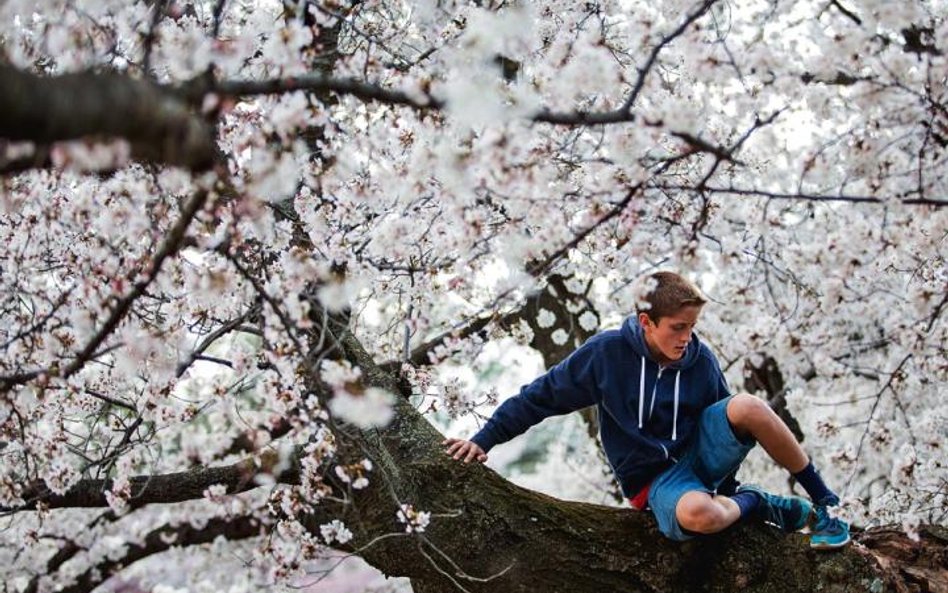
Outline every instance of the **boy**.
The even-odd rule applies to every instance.
[[[649,276],[654,286],[635,316],[627,319],[621,329],[601,332],[497,409],[483,428],[469,440],[446,439],[447,453],[458,460],[484,462],[491,447],[511,439],[547,417],[597,405],[602,445],[624,495],[637,510],[651,509],[663,534],[679,542],[698,535],[718,532],[744,518],[757,517],[791,533],[811,525],[810,546],[816,549],[837,549],[850,541],[848,524],[830,516],[826,508],[839,504],[839,497],[827,487],[788,428],[764,401],[747,394],[731,395],[714,354],[692,333],[706,299],[693,284],[673,272],[660,272]],[[734,474],[754,443],[760,443],[770,457],[793,474],[815,504],[801,498],[776,496],[753,486],[737,486]]]

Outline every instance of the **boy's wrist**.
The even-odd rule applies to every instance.
[[[486,434],[483,429],[468,440],[478,446],[486,453],[491,449],[494,444],[492,439]]]

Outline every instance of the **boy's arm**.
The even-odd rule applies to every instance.
[[[595,369],[597,362],[596,347],[587,342],[567,358],[521,390],[520,394],[507,400],[499,407],[481,430],[467,442],[476,445],[485,455],[494,445],[508,441],[548,417],[571,412],[595,404],[598,398]]]

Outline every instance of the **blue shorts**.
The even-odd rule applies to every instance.
[[[683,541],[694,537],[683,532],[676,518],[676,505],[683,495],[693,490],[713,494],[724,479],[738,468],[755,443],[742,441],[737,438],[727,418],[726,409],[730,397],[709,406],[702,412],[694,439],[679,462],[659,475],[651,484],[648,501],[651,509],[663,534],[676,541]]]

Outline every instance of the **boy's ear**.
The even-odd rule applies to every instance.
[[[651,322],[651,320],[647,313],[643,312],[638,314],[638,318],[640,325],[643,329],[648,327]]]

